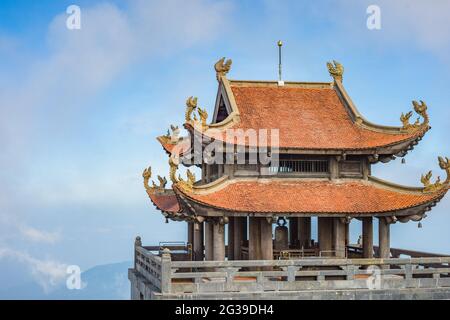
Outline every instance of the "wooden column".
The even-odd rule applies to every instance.
[[[225,259],[225,228],[224,224],[218,223],[218,222],[213,224],[213,260],[216,261],[224,261]]]
[[[260,231],[261,241],[260,239],[261,247],[261,259],[264,260],[273,260],[273,242],[272,225],[272,221],[265,218],[259,218],[260,222]]]
[[[380,258],[389,258],[390,256],[390,226],[389,224],[384,217],[380,217],[379,220],[379,252]]]
[[[289,218],[289,242],[290,246],[294,247],[298,246],[299,235],[298,232],[298,218],[296,217],[293,217]]]
[[[235,260],[242,260],[241,250],[244,233],[243,226],[247,219],[244,217],[234,217],[234,227],[233,254]],[[245,237],[246,235],[246,222],[245,225]]]
[[[260,222],[257,218],[253,217],[249,217],[249,246],[248,250],[249,256],[249,260],[260,260],[261,258],[260,254],[261,250],[261,235],[260,237],[261,231],[261,226]]]
[[[233,217],[229,217],[228,230],[228,237],[227,256],[228,260],[235,260],[234,249],[235,233],[239,231],[235,230],[235,226],[234,222],[235,218]]]
[[[211,176],[211,165],[207,164],[206,165],[206,183],[208,183],[212,180],[210,178]]]
[[[242,217],[242,241],[247,241],[248,239],[248,222],[249,218],[247,217]]]
[[[198,261],[202,261],[203,259],[203,231],[202,224],[198,223],[194,223],[193,226],[193,248],[194,260]]]
[[[372,217],[366,217],[362,218],[362,225],[363,231],[362,229],[363,245],[363,258],[373,258],[373,221]]]
[[[348,221],[349,222],[345,223],[345,243],[346,247],[349,246],[350,242],[350,223],[352,222]]]
[[[343,258],[346,256],[345,247],[345,225],[340,218],[333,218],[333,249],[335,252],[335,256],[339,258]]]
[[[332,238],[333,226],[333,218],[323,217],[318,217],[318,234],[319,248],[321,252],[322,256],[328,256],[332,255],[332,244],[333,236]]]
[[[303,218],[298,218],[298,222],[299,238],[300,248],[309,248],[311,244],[311,218],[309,217],[301,217]]]
[[[213,224],[215,224],[211,221],[205,221],[204,234],[205,232],[205,260],[213,260]]]
[[[187,242],[192,245],[193,245],[193,223],[191,222],[187,222]]]

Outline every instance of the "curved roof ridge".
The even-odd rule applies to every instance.
[[[344,86],[341,82],[337,81],[336,80],[334,88],[337,88],[338,92],[342,97],[347,106],[354,117],[353,122],[358,125],[365,129],[371,130],[377,132],[388,133],[387,130],[391,134],[405,134],[405,129],[400,126],[391,126],[378,124],[370,121],[361,113],[347,92]],[[418,134],[427,131],[431,128],[428,125],[419,127],[414,133]]]
[[[417,193],[423,193],[424,189],[425,188],[421,187],[408,186],[396,183],[376,177],[372,176],[369,176],[368,179],[372,182],[381,186],[391,188],[396,191],[403,191]]]

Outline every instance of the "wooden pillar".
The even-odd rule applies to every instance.
[[[246,220],[246,217],[234,217],[234,229],[233,252],[234,260],[242,260],[241,249],[243,240],[244,232],[243,230],[244,220]],[[247,227],[245,222],[245,236],[246,234],[246,227]],[[231,221],[230,224],[231,226]]]
[[[390,226],[386,219],[387,218],[381,217],[379,219],[379,252],[380,258],[389,258],[390,256]]]
[[[211,165],[207,164],[206,165],[206,183],[208,183],[212,180],[210,179],[211,177]]]
[[[228,230],[228,237],[227,256],[228,260],[236,260],[234,253],[234,249],[235,233],[239,231],[235,230],[235,226],[234,222],[235,218],[233,217],[229,217]]]
[[[347,221],[349,222],[345,223],[345,243],[346,247],[349,246],[350,242],[350,225],[351,221]]]
[[[339,258],[343,258],[346,256],[345,245],[345,225],[341,219],[339,218],[333,218],[333,245],[334,255]]]
[[[298,245],[299,236],[298,233],[298,218],[296,217],[293,217],[289,218],[289,245],[292,247],[297,247]]]
[[[215,224],[211,221],[204,221],[205,225],[204,229],[205,233],[205,260],[213,260],[213,224]]]
[[[193,248],[194,260],[198,261],[202,261],[203,259],[203,231],[202,224],[198,223],[193,223]]]
[[[213,224],[213,260],[216,261],[224,261],[225,259],[225,225],[218,222]]]
[[[194,243],[193,236],[193,223],[191,222],[187,222],[187,242],[193,246],[193,241]]]
[[[249,217],[249,246],[248,250],[249,256],[249,260],[260,260],[261,258],[260,254],[261,250],[261,235],[260,237],[261,231],[261,226],[260,222],[257,218],[253,217]]]
[[[363,258],[373,258],[373,221],[372,217],[366,217],[362,218],[362,225],[363,231],[362,229],[363,245]]]
[[[298,224],[299,236],[300,248],[309,248],[311,245],[311,217],[301,217],[303,218],[298,218]]]
[[[319,250],[321,251],[321,255],[324,256],[328,256],[332,255],[332,242],[333,222],[333,218],[323,217],[318,217],[318,232]]]
[[[261,241],[260,239],[261,247],[260,245],[261,255],[261,259],[264,260],[273,260],[273,242],[272,225],[272,221],[265,218],[259,218],[260,222],[260,233]]]
[[[241,224],[242,230],[242,241],[247,241],[248,239],[248,222],[249,218],[247,217],[242,217],[242,226]]]

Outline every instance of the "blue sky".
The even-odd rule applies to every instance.
[[[409,185],[420,185],[420,174],[432,169],[438,173],[437,155],[450,156],[448,133],[450,122],[450,43],[449,2],[436,0],[431,7],[426,1],[213,1],[202,0],[194,1],[11,1],[0,2],[0,167],[0,282],[14,285],[28,277],[50,290],[54,282],[64,279],[65,265],[76,264],[85,269],[95,265],[131,259],[133,240],[139,233],[148,244],[166,240],[185,240],[185,227],[178,223],[166,224],[147,199],[141,180],[142,169],[151,164],[157,174],[168,174],[167,158],[154,138],[166,132],[170,124],[182,124],[186,96],[198,95],[200,105],[212,111],[217,85],[212,64],[223,55],[234,60],[230,78],[268,80],[277,78],[277,39],[284,40],[284,79],[303,81],[326,81],[330,80],[325,63],[335,58],[345,66],[344,84],[361,112],[372,122],[398,126],[400,113],[411,110],[411,100],[423,99],[427,102],[433,128],[402,164],[398,161],[374,167],[374,176]],[[396,224],[392,231],[392,246],[413,249],[450,253],[450,203],[446,198],[433,210],[420,229],[414,224]],[[70,31],[65,27],[67,7],[72,4],[81,6],[82,30]],[[366,9],[372,3],[381,7],[381,30],[368,30]],[[359,225],[355,224],[352,235],[357,238]]]

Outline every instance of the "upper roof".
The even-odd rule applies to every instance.
[[[258,129],[279,130],[279,148],[310,150],[368,150],[372,153],[381,149],[379,154],[389,154],[402,156],[416,144],[430,128],[427,107],[423,102],[420,104],[414,101],[414,110],[424,119],[413,124],[409,123],[412,112],[401,115],[402,126],[394,127],[374,124],[365,119],[358,111],[342,84],[343,68],[340,64],[339,76],[329,71],[334,78],[333,82],[294,82],[256,81],[227,80],[226,75],[232,63],[220,68],[216,68],[219,87],[212,123],[206,125],[205,111],[197,107],[197,98],[188,98],[185,127],[191,131],[233,144],[255,145],[261,143],[244,136],[245,141],[240,141],[233,135],[227,135],[227,129],[260,130]],[[198,109],[201,120],[191,119],[192,111]],[[272,145],[269,132],[269,145]],[[221,71],[224,67],[226,72]]]
[[[188,190],[176,187],[175,192],[191,202],[203,206],[231,212],[275,214],[288,214],[292,213],[309,214],[334,214],[355,215],[387,213],[425,205],[431,206],[442,198],[446,192],[447,187],[435,192],[424,193],[422,188],[410,188],[398,186],[373,178],[368,181],[360,180],[344,180],[338,181],[302,179],[280,179],[272,178],[266,179],[224,180],[208,190]]]
[[[235,82],[231,81],[231,89],[239,111],[240,119],[232,128],[241,129],[279,129],[279,135],[280,147],[285,148],[312,149],[367,149],[390,145],[415,138],[424,134],[425,130],[409,132],[394,131],[388,130],[383,131],[364,127],[354,122],[351,118],[348,111],[334,86],[317,87],[304,85],[287,85],[280,87],[274,84],[268,83],[264,84]]]

